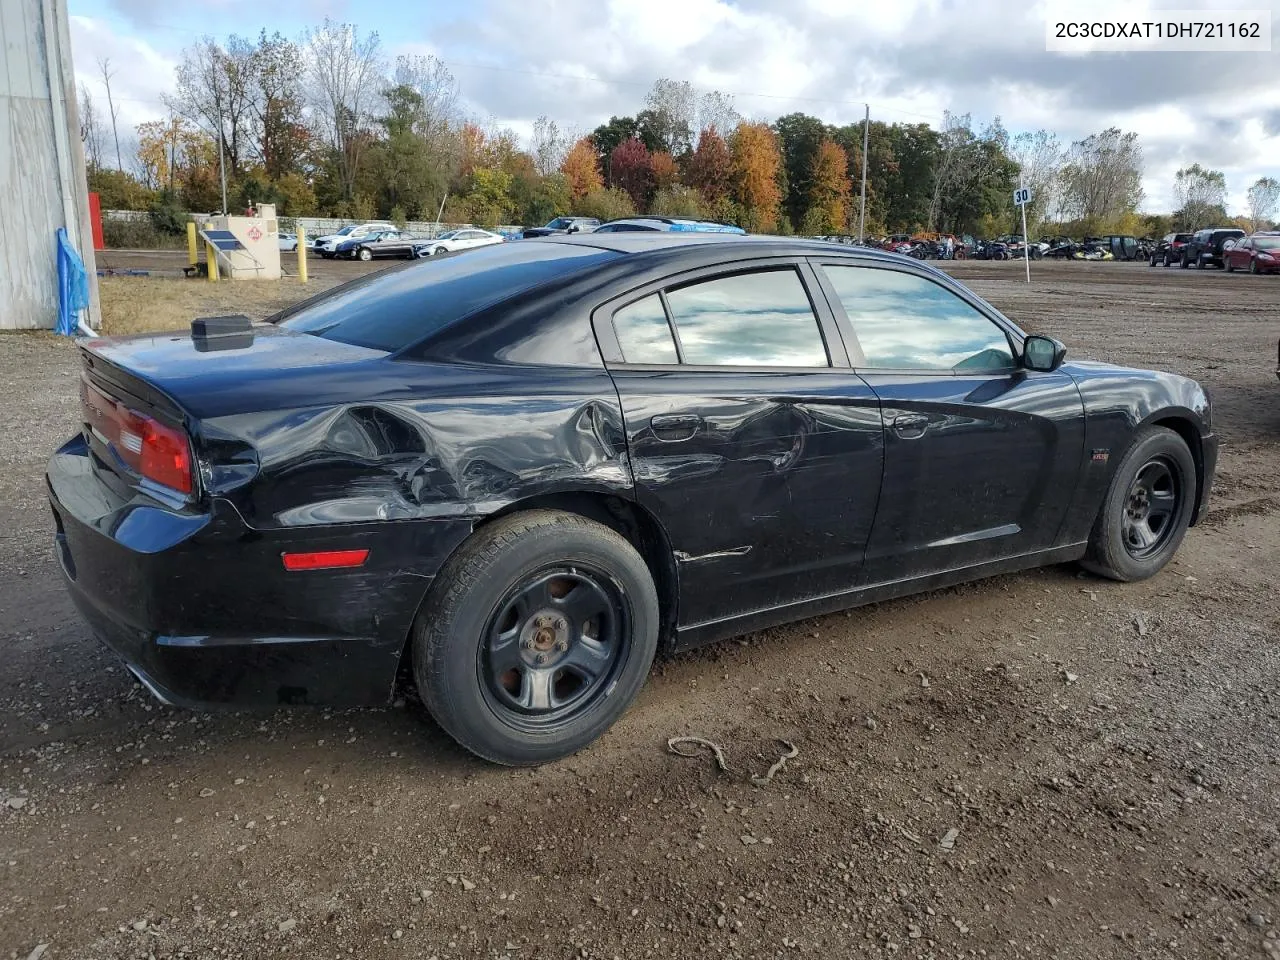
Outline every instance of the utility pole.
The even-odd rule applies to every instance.
[[[865,240],[865,223],[866,201],[869,130],[869,104],[865,104],[866,109],[864,123],[864,137],[862,159],[862,173],[861,198],[859,224],[859,244]]]
[[[219,166],[221,186],[221,204],[222,208],[221,213],[224,215],[228,214],[226,181],[224,155],[224,140],[221,117],[219,117]]]

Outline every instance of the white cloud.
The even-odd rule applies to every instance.
[[[1265,173],[1280,176],[1280,112],[1244,92],[1276,64],[1271,54],[1111,54],[1077,58],[1044,51],[1044,17],[1064,9],[1061,0],[867,0],[572,0],[473,0],[446,13],[380,6],[346,10],[367,29],[378,29],[391,52],[433,52],[448,63],[472,112],[527,133],[534,118],[545,113],[563,126],[589,130],[612,115],[634,114],[655,78],[667,77],[734,94],[743,114],[767,119],[800,110],[837,124],[861,121],[863,101],[870,101],[874,119],[938,123],[944,110],[972,114],[977,123],[1000,115],[1011,132],[1046,127],[1067,143],[1113,125],[1140,133],[1149,166],[1145,183],[1149,210],[1169,207],[1173,170],[1195,161],[1226,171],[1234,205],[1241,206],[1248,183]],[[78,73],[92,82],[95,56],[105,53],[121,66],[121,95],[138,99],[120,114],[131,122],[159,112],[158,95],[172,84],[173,59],[188,36],[169,34],[150,44],[105,21],[74,17],[73,34]],[[324,8],[280,0],[268,23],[252,23],[252,2],[221,22],[251,36],[262,26],[297,34],[342,0],[312,0]],[[1182,0],[1154,3],[1093,0],[1115,15],[1144,15],[1153,8],[1198,6]],[[137,24],[147,24],[160,0],[113,0]],[[1280,0],[1252,0],[1243,6],[1270,8],[1280,37]],[[281,10],[295,27],[279,27]],[[1218,7],[1242,4],[1211,0]]]

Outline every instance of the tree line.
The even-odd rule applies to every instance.
[[[460,86],[444,62],[430,56],[385,57],[378,34],[328,20],[294,41],[277,34],[202,40],[183,51],[164,104],[168,116],[136,127],[137,152],[124,170],[107,63],[100,64],[109,99],[106,117],[82,85],[80,116],[90,183],[106,208],[151,209],[156,222],[179,228],[186,212],[220,209],[223,174],[231,208],[274,201],[282,215],[536,225],[563,213],[608,218],[642,213],[709,218],[737,224],[756,233],[857,234],[864,135],[867,143],[866,233],[932,231],[989,236],[1016,229],[1010,193],[1022,182],[1034,191],[1027,221],[1031,232],[1143,234],[1227,221],[1225,177],[1197,165],[1178,171],[1174,189],[1180,208],[1168,216],[1141,216],[1143,157],[1137,134],[1113,127],[1065,145],[1049,130],[1011,136],[998,120],[976,129],[969,115],[946,114],[939,125],[857,121],[837,126],[797,111],[769,121],[741,116],[731,94],[697,91],[687,82],[659,78],[634,116],[615,116],[588,133],[539,116],[530,139],[465,113]],[[1264,177],[1250,191],[1250,217],[1259,225],[1274,217],[1280,186]]]

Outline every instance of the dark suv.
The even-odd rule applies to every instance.
[[[1225,265],[1222,258],[1223,244],[1228,240],[1237,240],[1246,235],[1244,230],[1236,228],[1210,228],[1196,231],[1181,249],[1180,266],[1185,269],[1194,264],[1201,269],[1210,265],[1221,268]]]
[[[1166,267],[1181,260],[1181,252],[1186,243],[1192,239],[1192,233],[1169,233],[1158,242],[1150,257],[1149,265],[1153,267],[1160,264]]]

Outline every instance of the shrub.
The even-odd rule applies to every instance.
[[[603,221],[636,215],[636,210],[631,198],[624,190],[615,187],[609,189],[593,191],[587,194],[579,204],[578,215],[597,218]]]

